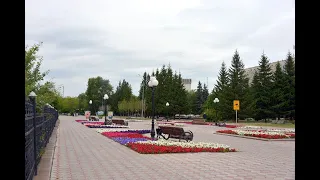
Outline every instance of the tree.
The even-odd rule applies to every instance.
[[[89,101],[85,93],[82,93],[78,95],[79,107],[78,106],[79,111],[83,112],[88,109],[88,103]]]
[[[114,94],[112,95],[111,108],[114,113],[119,113],[119,108],[118,106],[119,102],[124,101],[122,100],[129,101],[130,101],[133,95],[132,92],[132,88],[130,84],[124,79],[121,81],[119,81],[119,83]]]
[[[284,116],[285,112],[286,103],[284,91],[285,89],[285,75],[281,67],[279,61],[276,65],[276,69],[274,73],[273,74],[272,80],[273,80],[272,86],[271,97],[271,108],[277,118],[280,119],[283,114]]]
[[[92,105],[89,106],[90,111],[92,112],[96,112],[99,108],[100,105],[102,105],[104,100],[103,99],[104,94],[108,94],[109,96],[114,93],[112,92],[113,88],[108,79],[103,79],[103,78],[99,76],[91,78],[89,78],[88,81],[86,93],[85,93],[88,99],[91,100],[92,100]],[[110,100],[108,100],[107,103],[108,105]]]
[[[226,94],[227,102],[229,105],[229,111],[228,115],[230,118],[235,117],[234,114],[235,114],[232,107],[234,99],[235,100],[239,100],[240,102],[240,108],[238,117],[241,118],[245,118],[249,116],[249,110],[247,98],[249,94],[249,81],[245,74],[244,67],[244,65],[237,50],[236,50],[233,57],[231,62],[231,66],[228,71],[228,75],[229,83],[228,87],[226,89]]]
[[[30,92],[34,90],[39,84],[39,82],[43,80],[43,78],[50,72],[48,71],[42,72],[40,71],[40,67],[42,63],[43,59],[43,57],[37,55],[38,52],[42,43],[38,43],[40,44],[35,44],[29,48],[28,46],[26,47],[25,48],[25,95],[28,96]]]
[[[196,103],[197,107],[196,112],[197,114],[201,114],[202,112],[202,106],[204,101],[203,100],[203,91],[201,82],[199,80],[196,92]]]
[[[221,65],[221,66],[217,80],[217,82],[212,91],[212,93],[209,97],[208,99],[209,101],[207,106],[209,107],[213,107],[213,103],[212,105],[214,99],[217,98],[219,99],[219,103],[217,105],[216,103],[216,108],[221,118],[221,120],[228,119],[226,118],[230,117],[230,103],[227,98],[228,94],[229,79],[226,65],[223,61]]]
[[[208,89],[206,84],[204,84],[203,87],[202,93],[202,97],[203,103],[206,101],[209,95]]]
[[[156,76],[159,83],[157,87],[155,87],[155,98],[154,96],[156,115],[161,115],[165,116],[168,111],[170,115],[177,114],[185,113],[189,112],[189,107],[187,101],[187,93],[183,86],[181,74],[173,73],[172,68],[171,70],[170,64],[167,68],[164,64],[161,69],[157,69],[156,72],[152,72],[152,76]],[[145,92],[146,115],[152,115],[152,89],[147,86]],[[148,73],[146,76],[146,82],[149,82],[150,76]],[[169,102],[169,107],[165,106],[166,102]]]
[[[289,116],[291,120],[294,119],[295,115],[295,63],[291,53],[289,52],[288,51],[287,57],[285,61],[284,70],[285,76],[284,74],[285,81],[284,81],[286,86],[285,87],[284,89],[285,95],[284,94],[286,101],[287,99],[286,108],[286,112],[287,116]]]
[[[270,96],[271,98],[272,82],[272,74],[270,64],[268,59],[266,55],[263,53],[259,62],[259,65],[257,74],[255,74],[254,91],[254,97],[256,105],[255,106],[255,114],[257,119],[264,119],[266,123],[266,119],[271,117],[273,114],[271,106],[271,101]]]

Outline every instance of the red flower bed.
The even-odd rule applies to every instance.
[[[238,134],[232,130],[219,130],[215,132],[221,133],[232,134]]]
[[[164,146],[147,144],[133,143],[128,143],[126,146],[139,153],[144,154],[153,154],[172,153],[181,153],[200,152],[235,152],[235,149],[213,148],[195,148],[197,147],[190,148],[178,146]]]
[[[233,125],[227,125],[224,127],[229,128],[237,128],[239,126]]]
[[[179,123],[192,124],[194,123],[191,122],[176,122]],[[212,125],[212,123],[206,122],[205,126],[206,125]],[[200,124],[195,124],[198,125]]]
[[[87,120],[74,120],[77,122],[87,122]]]

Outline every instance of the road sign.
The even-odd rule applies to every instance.
[[[233,109],[237,111],[240,110],[240,104],[239,100],[234,100],[233,103]]]

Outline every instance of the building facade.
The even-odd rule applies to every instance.
[[[253,79],[254,73],[258,71],[259,66],[255,66],[255,67],[246,68],[245,71],[245,76],[246,74],[249,79],[249,83],[250,85]],[[270,63],[271,71],[274,72],[275,72],[276,68],[276,66],[277,62],[279,62],[282,69],[283,69],[285,64],[285,60],[279,60],[281,61],[276,61],[276,62]]]
[[[191,84],[192,80],[190,79],[182,79],[183,87],[184,85],[185,90],[190,91],[191,91]]]

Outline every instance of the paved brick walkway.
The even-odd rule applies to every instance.
[[[195,125],[186,125],[184,128],[192,130],[195,136],[193,141],[215,142],[229,145],[240,150],[240,152],[228,153],[194,153],[172,154],[163,154],[153,155],[139,154],[101,135],[94,130],[86,127],[81,124],[74,121],[76,119],[85,119],[82,117],[76,117],[60,116],[60,126],[58,129],[58,137],[51,175],[52,180],[127,180],[141,180],[148,179],[171,180],[188,179],[192,180],[199,179],[232,180],[242,179],[245,180],[273,180],[278,180],[295,179],[295,141],[263,141],[212,134],[220,127]],[[150,121],[128,123],[131,128],[150,128]]]

